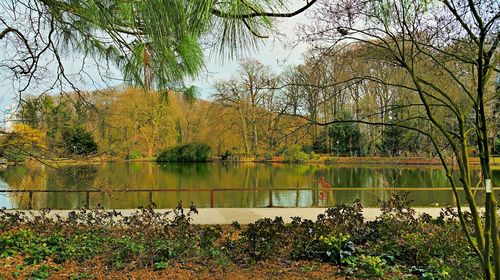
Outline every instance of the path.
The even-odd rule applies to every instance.
[[[199,214],[193,216],[193,224],[230,224],[234,221],[244,224],[252,223],[261,218],[274,218],[278,216],[283,218],[286,222],[290,222],[292,217],[301,217],[304,219],[316,220],[318,214],[321,214],[325,212],[326,208],[199,208]],[[375,208],[364,208],[364,216],[366,220],[373,220],[381,213],[379,209]],[[414,208],[418,214],[422,213],[426,213],[438,218],[441,208]],[[75,210],[52,210],[48,215],[53,217],[57,214],[65,219],[68,213]],[[132,209],[116,210],[121,212],[123,216],[128,216],[138,210]],[[157,211],[167,211],[167,209],[158,209]],[[27,210],[18,210],[21,211],[30,212]],[[7,210],[11,211],[15,210]]]

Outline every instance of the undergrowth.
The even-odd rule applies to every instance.
[[[188,209],[184,209],[181,202],[173,211],[162,212],[149,208],[143,208],[126,217],[119,212],[99,209],[72,211],[66,219],[52,214],[47,210],[29,213],[0,209],[0,264],[8,258],[15,257],[22,259],[22,263],[12,275],[3,275],[0,271],[0,277],[8,278],[23,275],[27,278],[43,280],[72,260],[81,263],[103,262],[108,270],[141,269],[166,270],[174,263],[189,261],[202,265],[223,266],[230,264],[247,267],[267,260],[284,264],[305,260],[337,266],[341,275],[356,278],[413,279],[475,279],[480,277],[479,264],[463,235],[452,209],[443,209],[439,218],[416,216],[406,195],[394,195],[391,199],[380,203],[382,214],[373,221],[364,221],[362,205],[357,200],[351,205],[341,205],[328,209],[314,221],[295,217],[288,224],[281,218],[259,220],[249,225],[206,226],[191,224],[192,216],[198,212],[193,205]],[[70,279],[84,279],[88,274],[82,273],[71,274]],[[32,267],[30,274],[25,272],[28,267]]]

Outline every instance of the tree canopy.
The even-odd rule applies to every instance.
[[[70,53],[78,53],[85,59],[92,59],[101,65],[115,65],[121,70],[126,81],[150,89],[165,89],[182,86],[184,77],[195,77],[204,68],[204,58],[203,49],[215,46],[223,54],[233,56],[257,46],[259,40],[268,36],[272,29],[273,17],[288,17],[301,13],[311,6],[316,0],[310,1],[297,10],[289,11],[287,4],[292,1],[274,0],[253,0],[249,1],[231,0],[225,1],[203,0],[160,0],[140,1],[118,0],[97,1],[47,0],[14,0],[1,2],[0,19],[0,41],[5,43],[7,51],[1,58],[2,74],[15,80],[21,93],[34,83],[44,83],[45,89],[62,88],[62,84],[68,84],[76,90],[74,82],[78,77],[71,77],[64,68],[63,57]],[[55,78],[48,80],[43,71],[55,67]],[[83,68],[77,74],[85,75]],[[194,94],[189,89],[186,94]]]

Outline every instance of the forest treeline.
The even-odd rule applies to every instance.
[[[434,148],[429,139],[411,128],[428,125],[424,109],[417,98],[408,93],[404,86],[412,82],[395,68],[375,60],[371,64],[365,59],[371,48],[356,45],[333,51],[312,50],[306,53],[303,64],[285,69],[280,73],[273,72],[269,66],[252,59],[242,60],[237,73],[229,79],[214,82],[212,94],[206,99],[184,99],[182,93],[146,91],[138,88],[127,87],[54,96],[49,94],[28,97],[23,100],[14,133],[3,139],[3,152],[8,154],[9,149],[24,147],[23,151],[33,154],[48,154],[53,157],[95,154],[126,158],[155,157],[164,149],[188,143],[202,143],[211,146],[212,155],[225,157],[232,155],[269,158],[283,153],[287,150],[301,150],[306,153],[330,153],[334,155],[365,156],[377,155],[396,156],[432,156]],[[500,100],[497,89],[488,99],[487,104],[493,153],[500,153]],[[442,86],[449,82],[450,94],[453,98],[453,81],[447,81],[429,65],[427,76],[432,77]],[[384,82],[358,78],[373,71],[384,78]],[[440,117],[443,122],[453,127],[453,119],[444,113]],[[474,121],[475,116],[470,115],[470,123]],[[475,139],[471,137],[470,142],[473,147]],[[440,107],[432,108],[439,114]],[[498,82],[489,86],[498,88]],[[469,153],[476,154],[472,148]]]

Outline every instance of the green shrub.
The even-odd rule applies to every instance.
[[[233,258],[237,260],[241,258],[246,259],[246,255],[252,260],[263,260],[272,258],[280,255],[281,250],[286,247],[285,244],[287,242],[286,233],[286,227],[282,218],[277,217],[273,220],[268,218],[260,219],[253,223],[249,224],[247,228],[241,232],[239,239],[235,241],[229,240],[226,245],[233,255]]]
[[[311,151],[308,156],[309,157],[309,161],[310,160],[316,161],[320,159],[320,155],[315,153],[314,151]]]
[[[168,262],[156,262],[155,265],[154,264],[156,270],[162,270],[168,268]]]
[[[263,156],[264,159],[267,160],[272,160],[273,159],[273,155],[270,153],[265,153]]]
[[[5,249],[0,255],[0,258],[22,254],[25,256],[24,261],[27,264],[37,264],[50,258],[54,259],[57,264],[71,259],[76,260],[85,260],[97,254],[100,250],[100,245],[108,239],[99,235],[100,234],[90,232],[81,234],[75,234],[71,236],[65,236],[58,234],[54,234],[47,236],[43,236],[28,229],[21,229],[13,233],[10,233],[0,236],[0,247]]]
[[[143,156],[140,152],[136,151],[134,151],[130,152],[127,156],[126,159],[131,160],[139,159],[143,157]]]
[[[386,266],[386,264],[385,260],[384,260],[378,256],[360,255],[357,259],[357,265],[363,270],[363,274],[359,276],[370,277],[376,277],[380,278],[384,276],[384,270]]]
[[[157,157],[156,161],[161,162],[203,162],[208,160],[210,156],[211,150],[210,146],[206,144],[200,143],[190,143],[188,144],[180,145],[163,150]]]
[[[309,158],[307,154],[303,151],[299,145],[294,145],[284,151],[283,156],[284,154],[284,159],[286,162],[295,163],[300,163],[305,161]]]
[[[114,239],[112,243],[112,247],[113,257],[109,261],[110,264],[118,268],[123,268],[126,263],[130,262],[130,260],[144,253],[145,251],[144,245],[133,240],[129,237],[124,237],[120,239]]]
[[[444,264],[444,261],[441,259],[432,259],[427,266],[415,266],[411,267],[410,272],[414,274],[419,276],[419,279],[426,280],[435,280],[456,279],[472,279],[467,276],[469,275],[462,274],[456,275],[452,275],[452,269]]]
[[[18,275],[41,279],[56,273],[57,267],[50,269],[42,266],[51,261],[63,264],[68,261],[86,263],[85,260],[93,259],[104,262],[115,269],[134,269],[138,268],[165,269],[187,261],[205,265],[226,265],[231,262],[237,265],[256,265],[261,260],[277,261],[281,263],[290,263],[296,260],[305,260],[295,264],[304,264],[301,270],[308,271],[310,262],[323,262],[338,265],[341,275],[371,279],[379,278],[392,279],[478,279],[481,274],[479,261],[462,232],[455,213],[448,209],[443,210],[442,214],[437,220],[429,216],[416,216],[408,206],[409,201],[406,196],[394,196],[388,201],[381,203],[382,214],[373,221],[364,221],[362,207],[358,200],[352,205],[339,205],[319,215],[316,221],[294,217],[291,223],[285,223],[281,217],[261,219],[244,227],[235,222],[230,228],[190,224],[191,215],[197,213],[195,207],[191,206],[187,214],[181,204],[172,212],[157,212],[151,208],[144,208],[122,219],[115,219],[122,214],[116,211],[94,210],[81,210],[68,213],[68,220],[47,218],[44,213],[31,217],[20,212],[0,210],[0,259],[22,256],[22,267],[31,269],[13,272]],[[81,279],[86,277],[73,274],[69,279]],[[27,274],[35,268],[39,271]]]
[[[73,128],[66,128],[63,132],[63,145],[67,153],[71,155],[88,155],[96,153],[98,148],[97,144],[94,139],[91,133],[87,131],[81,127],[77,127]]]
[[[43,279],[47,279],[50,275],[50,271],[54,269],[48,265],[44,264],[32,271],[31,272],[27,278],[28,279],[39,280]]]
[[[338,264],[343,264],[348,263],[350,258],[352,258],[355,251],[355,246],[353,242],[349,240],[351,236],[347,235],[341,234],[326,236],[327,237],[320,236],[318,244],[317,252],[322,259],[326,261],[331,262]]]

